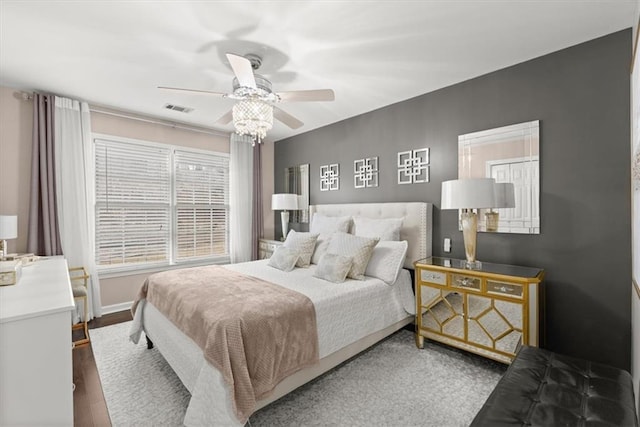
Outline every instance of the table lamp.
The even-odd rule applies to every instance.
[[[281,210],[281,219],[282,231],[283,235],[281,240],[285,240],[288,233],[289,214],[288,210],[298,210],[298,195],[294,194],[286,193],[279,194],[272,194],[272,210]]]
[[[7,239],[16,239],[18,227],[17,226],[17,215],[0,215],[0,257],[4,257],[8,254]]]
[[[494,189],[495,204],[494,208],[502,209],[507,208],[515,208],[515,188],[513,183],[502,182],[495,184]],[[499,212],[490,209],[489,211],[485,213],[486,223],[486,231],[490,232],[494,232],[498,231],[499,221]]]
[[[495,180],[492,178],[476,178],[474,179],[462,179],[446,181],[442,182],[442,188],[441,209],[462,209],[461,218],[466,259],[466,267],[470,269],[477,269],[481,268],[481,263],[476,260],[477,214],[473,209],[492,208],[495,204],[495,195],[494,190]]]

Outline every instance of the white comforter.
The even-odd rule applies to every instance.
[[[268,266],[268,260],[257,261],[225,266],[231,269],[275,283],[306,295],[314,304],[317,319],[320,359],[358,340],[404,319],[415,311],[409,271],[402,270],[395,284],[391,287],[375,277],[361,281],[351,280],[336,284],[312,276],[316,266],[312,265],[308,268],[297,268],[287,273]],[[136,343],[142,329],[146,331],[192,395],[185,419],[185,425],[240,425],[233,413],[230,396],[219,372],[205,361],[199,348],[194,342],[183,334],[152,306],[142,303],[136,313],[130,335]]]

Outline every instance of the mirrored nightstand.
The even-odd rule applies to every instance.
[[[537,346],[543,344],[544,334],[543,285],[544,269],[487,263],[483,262],[480,269],[466,269],[464,260],[434,257],[415,262],[416,298],[416,344],[422,349],[425,337],[509,364],[522,344]]]
[[[259,239],[259,259],[266,259],[270,258],[274,251],[277,247],[283,244],[283,242],[274,240],[264,239]]]

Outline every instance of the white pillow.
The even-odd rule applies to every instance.
[[[299,257],[296,263],[296,267],[309,267],[311,257],[314,249],[318,234],[313,234],[309,232],[297,232],[294,230],[290,230],[282,246],[289,248]]]
[[[339,232],[335,232],[331,237],[327,250],[327,254],[336,254],[348,257],[353,257],[353,263],[347,276],[354,279],[363,280],[365,271],[373,250],[379,239],[355,236],[347,233]]]
[[[311,263],[318,264],[320,260],[325,253],[329,243],[330,237],[334,232],[338,231],[348,233],[351,225],[351,216],[342,216],[336,217],[326,216],[318,213],[314,213],[310,226],[310,233],[319,233],[319,236],[311,259]]]
[[[395,282],[399,273],[403,266],[408,246],[407,241],[380,241],[374,248],[373,252],[370,259],[365,272],[366,276],[379,278],[389,285],[393,285]]]
[[[327,253],[322,258],[312,276],[336,283],[340,283],[344,282],[353,262],[354,258],[336,254]]]
[[[337,217],[327,216],[318,213],[314,213],[309,230],[311,233],[324,234],[331,234],[337,231],[345,232],[348,233],[351,221],[351,216],[341,216]]]
[[[400,241],[400,229],[404,218],[392,218],[374,219],[363,217],[354,217],[354,228],[353,232],[356,236],[371,237],[377,237],[382,241]]]
[[[269,259],[268,266],[270,266],[283,271],[288,272],[293,270],[299,257],[299,255],[295,252],[289,248],[282,246],[278,246]]]

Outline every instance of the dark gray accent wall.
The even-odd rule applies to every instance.
[[[628,370],[630,366],[631,317],[629,284],[631,280],[630,157],[630,89],[631,33],[628,29],[541,57],[294,137],[275,142],[275,191],[283,191],[285,166],[310,163],[310,200],[312,204],[326,203],[424,201],[434,204],[434,255],[445,255],[442,248],[443,238],[450,237],[454,246],[450,256],[464,258],[462,233],[458,229],[456,211],[440,211],[441,181],[457,178],[457,137],[461,134],[533,120],[540,120],[541,235],[524,235],[479,233],[477,255],[483,261],[540,267],[546,269],[546,348],[565,354],[610,364]],[[431,148],[430,183],[403,185],[396,184],[396,152],[423,147]],[[379,188],[355,189],[353,185],[353,160],[379,156]],[[319,188],[319,167],[331,163],[340,163],[340,191],[321,192]],[[280,234],[279,216],[275,216],[276,235]]]

